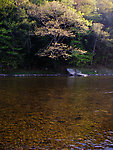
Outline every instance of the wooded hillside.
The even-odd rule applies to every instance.
[[[113,0],[55,0],[57,1],[49,0],[0,0],[0,68],[1,72],[9,71],[20,68],[25,69],[30,69],[53,68],[58,67],[62,65],[66,66],[85,67],[101,65],[108,67],[113,67],[113,7]]]

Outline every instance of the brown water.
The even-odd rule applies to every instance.
[[[91,77],[83,78],[61,77],[40,77],[38,78],[0,78],[0,150],[15,150],[40,149],[49,150],[60,149],[67,150],[82,149],[80,150],[89,149],[100,149],[113,150],[113,77]]]

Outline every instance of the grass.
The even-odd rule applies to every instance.
[[[111,69],[104,67],[99,67],[95,68],[79,68],[80,71],[85,74],[113,74],[113,69]]]

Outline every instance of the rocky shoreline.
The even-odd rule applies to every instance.
[[[56,74],[0,74],[0,77],[59,77],[62,76],[60,77],[67,76],[72,76],[68,74],[62,74],[58,73]],[[113,74],[87,74],[87,76],[83,76],[81,77],[94,76],[113,76]],[[75,77],[79,76],[79,75],[75,75]],[[82,75],[80,75],[80,76],[81,76]]]
[[[39,77],[46,76],[44,77],[49,76],[69,76],[66,74],[0,74],[0,77]]]

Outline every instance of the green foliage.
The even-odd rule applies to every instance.
[[[9,54],[5,55],[2,55],[4,54],[0,55],[0,63],[2,67],[1,66],[1,71],[6,73],[7,72],[11,71],[18,68],[18,64],[19,66],[21,61],[22,63],[22,56],[16,55],[14,55],[14,52],[13,54],[9,55],[11,54],[7,55]]]
[[[81,54],[82,53],[73,52],[72,55],[72,57],[70,61],[70,64],[75,65],[78,67],[82,67],[90,65],[92,58],[93,54],[88,52],[83,53]]]
[[[14,2],[16,1],[12,0],[0,0],[0,9],[5,9],[3,8],[14,6]]]
[[[42,60],[42,56],[47,57],[49,62],[50,61],[49,57],[56,61],[56,60],[63,59],[67,64],[67,60],[69,60],[71,64],[75,64],[77,66],[85,66],[90,64],[95,65],[93,64],[112,65],[113,63],[113,21],[113,13],[112,15],[113,7],[113,0],[55,0],[57,1],[52,0],[0,0],[0,65],[5,66],[5,68],[15,68],[22,64],[22,63],[27,61],[26,66],[31,63],[37,66],[38,64],[34,63],[34,58],[41,56],[37,62]]]
[[[26,49],[27,51],[27,46],[28,44],[30,27],[32,23],[28,20],[28,17],[24,8],[19,7],[19,8],[15,5],[9,5],[11,6],[4,5],[4,8],[1,8],[0,11],[0,56],[1,54],[0,60],[0,64],[6,68],[13,68],[15,69],[20,64],[23,62],[22,59],[25,54],[26,53],[22,50]]]
[[[70,44],[72,44],[70,45],[74,48],[82,49],[80,50],[85,50],[83,42],[83,40],[86,42],[88,40],[84,39],[84,34],[80,33],[76,33],[76,39],[72,39]]]
[[[83,44],[81,41],[77,40],[72,40],[71,43],[72,46],[77,48],[84,49]]]
[[[92,17],[96,14],[97,10],[96,3],[97,5],[97,1],[95,0],[78,0],[80,1],[76,0],[75,0],[76,4],[75,7],[77,10],[83,12],[81,13],[85,13],[83,14],[88,17]]]
[[[30,0],[30,2],[37,5],[44,4],[45,2],[45,0]]]

